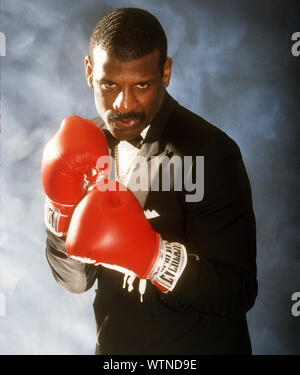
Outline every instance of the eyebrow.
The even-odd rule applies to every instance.
[[[114,81],[107,79],[103,78],[96,81],[99,83],[106,83],[113,84],[111,83],[115,84],[115,82],[112,82]]]
[[[152,78],[150,79],[136,82],[136,84],[152,84],[157,82],[157,79]]]
[[[157,79],[153,78],[149,78],[151,79],[143,80],[135,82],[135,84],[155,84],[157,81]],[[104,78],[100,78],[102,79],[97,80],[97,82],[102,84],[104,83],[113,84],[117,84],[117,83],[109,79]]]

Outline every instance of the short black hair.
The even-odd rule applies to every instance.
[[[163,73],[163,67],[167,57],[167,38],[165,32],[160,23],[154,15],[142,9],[136,8],[119,8],[108,13],[99,20],[91,36],[89,47],[89,52],[92,64],[93,62],[93,51],[95,47],[99,45],[110,54],[122,61],[128,61],[142,57],[158,49],[160,54],[160,68]]]

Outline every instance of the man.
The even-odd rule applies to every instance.
[[[187,190],[183,187],[180,191],[171,184],[170,192],[161,190],[133,191],[135,198],[146,214],[152,230],[168,243],[177,243],[181,250],[180,257],[185,260],[172,281],[172,287],[165,290],[148,278],[142,304],[138,278],[131,280],[133,290],[129,293],[126,288],[122,288],[124,275],[117,269],[115,260],[109,268],[106,264],[91,264],[93,256],[81,247],[79,251],[80,256],[71,258],[66,250],[66,233],[61,232],[61,236],[53,230],[53,222],[49,222],[49,213],[57,210],[56,199],[46,205],[48,235],[46,254],[55,278],[64,288],[74,293],[84,292],[98,282],[94,306],[97,328],[97,354],[251,354],[251,347],[245,314],[253,306],[257,293],[255,220],[252,206],[250,186],[238,146],[226,134],[197,115],[180,106],[166,91],[171,75],[172,60],[167,55],[167,40],[164,32],[156,17],[143,10],[132,8],[122,8],[109,13],[101,19],[95,28],[91,38],[89,55],[85,60],[87,83],[94,90],[95,104],[100,117],[93,119],[105,133],[109,147],[109,154],[114,157],[116,165],[111,167],[110,177],[114,177],[130,188],[137,156],[144,156],[149,163],[153,156],[178,156],[182,159],[187,156],[193,157],[192,172],[197,178],[196,156],[204,155],[204,196],[197,200],[187,199]],[[73,207],[66,215],[71,221],[69,237],[79,236],[82,241],[90,241],[90,232],[77,230],[86,218],[85,203],[94,193],[106,204],[105,194],[94,190],[83,199],[83,195],[77,194],[76,199],[65,202],[65,207]],[[92,204],[94,214],[89,217],[98,237],[102,230],[110,231],[110,225],[118,234],[118,225],[123,231],[125,223],[130,227],[131,209],[122,214],[122,219],[110,219],[110,211],[106,211],[108,225],[102,226],[95,217],[106,206],[102,203],[97,206]],[[94,164],[97,155],[107,155],[100,134],[96,135],[77,147],[88,148],[88,143],[97,144],[97,152],[88,150],[90,163]],[[130,231],[127,248],[118,248],[122,255],[130,253],[140,235],[138,227]],[[139,262],[143,260],[144,253],[142,247],[133,255]],[[81,126],[85,129],[91,125],[80,123],[76,140],[81,139]],[[71,118],[72,124],[71,129],[75,129],[74,124],[78,119]],[[141,179],[149,173],[142,169]],[[111,240],[118,240],[117,234]],[[51,179],[58,174],[53,172]]]

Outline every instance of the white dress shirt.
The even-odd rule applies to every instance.
[[[127,185],[131,175],[133,168],[132,168],[140,150],[128,142],[126,141],[121,141],[118,145],[118,152],[119,156],[118,160],[119,164],[119,172],[120,178],[124,178],[126,176],[126,179],[121,182],[125,185]],[[149,129],[150,125],[149,125],[142,131],[141,135],[144,140]],[[128,170],[129,167],[131,167],[129,171]]]

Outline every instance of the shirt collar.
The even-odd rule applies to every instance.
[[[140,134],[143,139],[144,140],[150,127],[150,123],[141,133],[142,134]]]

